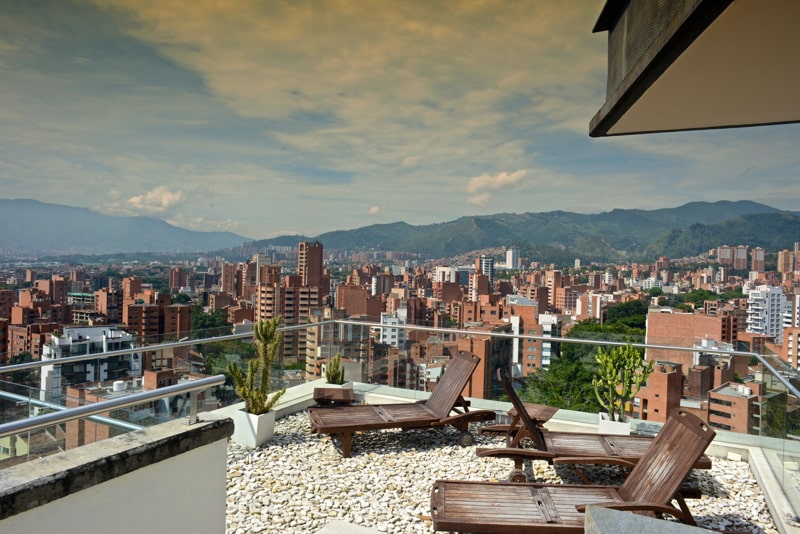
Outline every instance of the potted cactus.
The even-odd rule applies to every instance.
[[[237,442],[250,447],[258,447],[270,439],[274,432],[275,411],[271,410],[285,392],[286,388],[270,393],[270,384],[272,380],[272,367],[281,345],[282,336],[278,331],[282,318],[278,317],[270,320],[261,320],[253,325],[254,340],[257,348],[257,357],[248,362],[247,370],[243,371],[238,365],[231,363],[227,369],[232,379],[236,393],[245,402],[245,408],[234,412],[235,429],[232,439]]]
[[[327,383],[325,387],[329,388],[336,387],[351,389],[353,388],[353,381],[345,381],[345,370],[344,365],[341,360],[341,354],[337,353],[331,358],[329,360],[324,370],[324,375]]]
[[[645,383],[653,369],[654,361],[645,361],[642,352],[630,345],[614,347],[607,350],[599,347],[596,352],[596,357],[599,367],[592,381],[597,398],[601,406],[607,410],[607,414],[601,413],[599,420],[599,429],[601,433],[620,434],[630,434],[630,427],[625,418],[625,411],[629,411],[630,403]]]
[[[340,353],[338,353],[328,361],[325,371],[325,376],[327,384],[338,385],[342,385],[344,382],[344,368],[341,363],[341,357]]]

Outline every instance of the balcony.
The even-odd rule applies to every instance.
[[[428,494],[436,478],[504,480],[513,465],[509,460],[475,457],[474,446],[500,446],[503,438],[476,436],[477,444],[463,449],[456,445],[457,432],[451,429],[372,432],[355,436],[353,458],[342,459],[339,440],[311,433],[305,409],[313,403],[312,394],[319,381],[292,386],[279,404],[275,438],[263,448],[249,450],[227,440],[233,429],[229,415],[239,404],[200,414],[201,422],[190,425],[179,419],[4,469],[0,478],[0,529],[11,532],[44,532],[72,518],[89,532],[112,529],[116,532],[168,531],[193,532],[335,532],[336,525],[349,533],[352,524],[374,532],[432,532]],[[704,491],[704,498],[688,500],[691,510],[701,524],[721,529],[757,532],[793,532],[798,502],[797,482],[800,448],[795,440],[719,431],[708,452],[715,460],[710,472],[695,472],[690,480]],[[359,400],[366,403],[415,401],[427,397],[427,393],[358,382],[354,387]],[[597,415],[561,409],[546,425],[554,431],[596,431]],[[580,483],[573,473],[538,461],[526,466],[528,476],[538,481]],[[475,409],[492,409],[504,418],[511,404],[492,400],[470,399]],[[597,482],[619,482],[618,474],[611,469],[597,468],[589,472]],[[659,424],[634,420],[635,432],[655,433]],[[170,510],[166,513],[142,514],[141,510]]]

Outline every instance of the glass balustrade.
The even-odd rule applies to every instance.
[[[272,389],[291,387],[315,379],[324,388],[325,372],[333,355],[341,355],[346,379],[359,383],[359,392],[381,389],[386,402],[425,399],[446,370],[449,357],[458,350],[474,353],[485,363],[472,377],[472,396],[501,400],[503,392],[495,371],[500,367],[510,370],[521,397],[530,402],[554,405],[585,415],[583,422],[597,420],[599,412],[610,409],[601,405],[591,381],[598,350],[609,351],[629,344],[655,362],[645,385],[621,406],[634,433],[655,434],[671,410],[680,405],[707,415],[708,423],[718,431],[717,441],[733,440],[740,445],[759,449],[794,510],[800,510],[800,416],[796,372],[774,355],[749,353],[740,347],[701,339],[682,340],[678,331],[673,344],[647,345],[639,330],[608,332],[579,327],[564,333],[554,325],[537,325],[532,329],[462,325],[435,327],[428,325],[383,325],[369,321],[321,319],[318,324],[283,326],[284,352]],[[132,354],[140,359],[120,357],[102,368],[110,379],[78,388],[68,386],[69,380],[77,380],[102,358],[86,360],[61,376],[60,390],[40,391],[42,367],[34,367],[11,374],[1,368],[0,423],[137,391],[171,385],[194,376],[225,374],[229,365],[243,365],[256,354],[255,347],[246,327],[233,334],[230,327],[177,336],[140,338]],[[125,432],[187,415],[189,394],[157,400],[21,435],[0,438],[0,467],[106,438]],[[211,410],[239,402],[230,383],[212,388],[200,400],[200,410]],[[392,386],[394,400],[380,386]],[[549,367],[548,373],[540,373],[541,367]],[[680,398],[681,390],[692,398]]]

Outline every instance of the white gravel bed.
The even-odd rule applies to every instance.
[[[475,457],[475,446],[463,448],[455,444],[459,433],[451,428],[424,430],[368,432],[355,435],[352,459],[341,458],[341,442],[326,435],[311,434],[307,414],[301,413],[277,421],[273,440],[262,448],[250,450],[231,442],[228,449],[227,506],[227,534],[268,532],[314,533],[333,520],[340,520],[385,532],[432,533],[429,502],[431,488],[435,479],[505,480],[514,463],[510,460]],[[694,471],[689,480],[703,489],[703,498],[687,500],[697,523],[708,527],[756,533],[777,533],[763,495],[747,463],[714,458],[711,471]],[[551,467],[545,462],[537,461],[528,466],[529,479],[533,474],[537,482],[560,483],[581,483],[568,467]],[[599,483],[619,483],[619,477],[614,469],[600,467],[585,471]],[[500,446],[504,440],[476,434],[476,446]]]

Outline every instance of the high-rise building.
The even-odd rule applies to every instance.
[[[549,293],[548,294],[549,303],[551,307],[555,307],[556,292],[555,289],[558,288],[563,287],[563,281],[562,272],[559,270],[550,270],[546,272],[545,279],[545,285],[548,289]]]
[[[778,252],[777,259],[777,273],[790,273],[794,270],[795,256],[793,252],[787,249]]]
[[[800,273],[800,241],[794,243],[794,272],[796,272]]]
[[[10,289],[0,289],[0,318],[11,319],[11,311],[15,301],[15,291]]]
[[[229,295],[233,297],[239,297],[239,277],[237,274],[239,265],[230,263],[223,263],[221,267],[221,279],[220,277],[221,292]]]
[[[402,326],[407,324],[407,309],[402,307],[393,313],[382,313],[380,320],[382,326],[380,330],[380,342],[387,345],[400,349],[406,349],[407,330],[403,328],[390,328],[393,326]]]
[[[308,242],[303,242],[299,243],[298,250],[297,273],[301,278],[301,286],[310,286],[321,287],[323,283],[323,245],[318,241],[312,243]]]
[[[763,285],[757,287],[749,292],[747,310],[747,332],[772,337],[778,345],[782,342],[783,326],[783,318],[787,300],[781,287]]]
[[[494,286],[494,274],[495,276],[494,258],[481,255],[481,257],[477,259],[476,264],[476,268],[483,274],[487,277],[489,285],[489,290],[491,294]]]
[[[188,275],[182,268],[178,267],[172,267],[169,272],[169,287],[170,291],[178,290],[188,285]]]
[[[143,368],[141,354],[134,353],[120,356],[112,356],[97,360],[69,364],[49,365],[41,367],[41,389],[49,394],[62,395],[67,385],[125,379],[136,376],[142,376]],[[134,336],[123,330],[107,326],[98,327],[66,327],[62,334],[52,333],[48,342],[42,349],[41,360],[55,360],[77,354],[101,353],[135,347]]]
[[[733,251],[733,269],[738,270],[746,270],[748,266],[748,247],[744,245],[740,245],[735,247]]]
[[[751,271],[761,273],[765,273],[765,253],[763,248],[759,247],[756,247],[751,250]]]
[[[515,248],[509,248],[506,252],[506,266],[508,269],[512,269],[516,270],[520,268],[520,256],[519,249]]]

